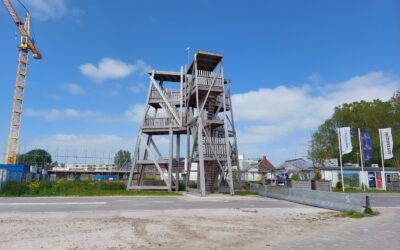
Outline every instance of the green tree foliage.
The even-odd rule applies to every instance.
[[[299,181],[300,179],[300,178],[299,174],[293,174],[290,179],[294,181]]]
[[[131,153],[129,151],[125,150],[120,150],[115,154],[114,159],[114,164],[119,167],[122,168],[127,168],[131,166],[132,161],[131,157]]]
[[[343,163],[349,162],[354,163],[359,162],[359,155],[358,128],[363,131],[367,131],[371,133],[373,148],[373,154],[372,159],[367,166],[374,163],[381,164],[379,138],[378,128],[382,128],[391,127],[393,136],[394,144],[393,151],[395,158],[385,161],[385,166],[399,166],[400,156],[400,91],[397,91],[389,101],[375,100],[371,102],[364,101],[348,103],[335,107],[334,113],[331,118],[325,121],[312,136],[308,152],[308,156],[314,163],[322,165],[325,159],[334,158],[339,158],[337,132],[337,128],[349,126],[351,130],[353,150],[351,153],[343,155]]]
[[[52,158],[50,154],[45,150],[41,149],[34,149],[24,154],[19,154],[17,157],[17,163],[38,166],[44,166],[52,163]]]

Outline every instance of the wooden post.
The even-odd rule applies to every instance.
[[[205,177],[204,159],[203,150],[203,143],[202,138],[203,140],[202,132],[202,128],[203,126],[201,117],[198,117],[198,145],[199,165],[199,169],[200,179],[199,177],[200,185],[200,191],[202,196],[206,196]]]
[[[170,127],[169,132],[169,155],[168,170],[169,186],[168,191],[172,191],[172,168],[173,150],[173,138],[172,127]]]
[[[223,90],[223,107],[224,121],[225,141],[226,147],[226,151],[228,170],[228,182],[230,189],[230,194],[233,195],[234,195],[233,177],[232,172],[231,160],[230,149],[229,135],[228,133],[227,120],[226,101],[225,94],[225,90]],[[223,68],[221,67],[222,82],[224,82]]]
[[[179,131],[176,136],[176,162],[177,160],[176,169],[176,191],[179,191],[179,181],[180,165],[180,136]]]
[[[186,154],[185,160],[186,166],[186,176],[185,189],[187,190],[190,178],[190,174],[191,166],[189,166],[190,148],[190,129],[191,128],[187,127],[187,137]]]
[[[230,113],[231,117],[230,122],[232,129],[234,142],[233,143],[235,151],[235,160],[237,164],[238,182],[239,188],[242,188],[241,172],[239,164],[238,151],[237,142],[236,131],[234,122],[234,118],[232,105],[230,87],[230,83],[228,83],[228,92],[227,90],[229,103]]]

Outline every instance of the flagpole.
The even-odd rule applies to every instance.
[[[363,150],[361,140],[361,135],[360,128],[358,128],[359,145],[360,151],[361,168],[362,176],[362,182],[364,193],[366,189],[365,186],[365,182],[364,184],[365,178],[364,168],[363,159]]]
[[[380,147],[381,153],[382,169],[382,182],[384,190],[386,191],[386,179],[385,175],[384,160],[383,150],[382,145],[383,147],[382,136],[381,129],[379,129],[379,133]]]
[[[343,192],[345,191],[344,186],[343,168],[342,157],[341,140],[340,132],[340,128],[338,128],[338,135],[339,153],[340,159],[341,175],[342,191]]]

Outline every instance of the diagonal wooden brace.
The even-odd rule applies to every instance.
[[[169,110],[174,117],[174,118],[181,127],[182,125],[181,121],[179,117],[175,111],[172,107],[170,103],[169,103],[167,98],[162,91],[160,86],[159,85],[151,75],[150,78],[150,79],[154,87],[155,87],[162,98],[164,102],[167,106]]]

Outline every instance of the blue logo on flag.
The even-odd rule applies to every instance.
[[[361,132],[361,140],[363,157],[363,161],[365,162],[369,162],[372,158],[372,143],[371,134],[368,132]]]

